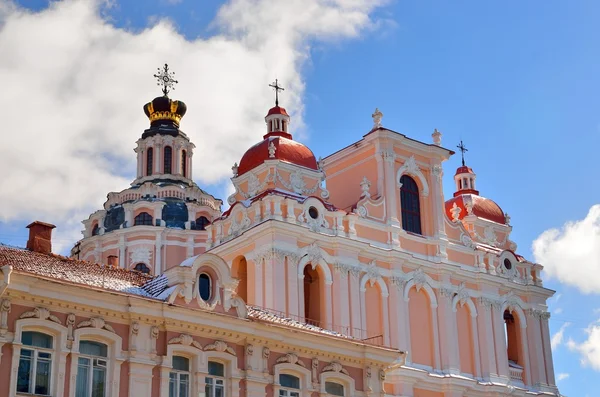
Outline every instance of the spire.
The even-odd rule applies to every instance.
[[[468,150],[464,145],[462,140],[461,140],[459,145],[457,145],[457,148],[461,151],[462,163],[463,168],[465,165],[465,159],[464,154],[465,156],[465,152],[469,151]]]
[[[476,175],[472,169],[465,164],[465,160],[464,155],[468,150],[465,146],[462,139],[457,147],[461,152],[462,166],[458,168],[454,177],[456,185],[456,191],[454,194],[455,197],[462,194],[474,194],[478,195],[479,193],[476,189],[475,183],[476,179]]]
[[[263,137],[265,138],[273,136],[281,136],[292,140],[292,137],[288,131],[288,127],[290,120],[290,118],[287,112],[284,108],[279,106],[278,96],[279,92],[284,90],[284,88],[280,86],[276,78],[275,82],[268,85],[274,89],[276,94],[275,99],[275,106],[269,110],[265,119],[267,126],[267,134]]]

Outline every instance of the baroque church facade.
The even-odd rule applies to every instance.
[[[83,239],[76,244],[69,258],[51,254],[52,224],[32,222],[27,248],[0,245],[0,396],[139,397],[233,397],[506,396],[559,396],[554,375],[546,301],[554,292],[543,287],[540,266],[517,254],[509,218],[495,202],[478,194],[475,171],[464,164],[454,172],[455,192],[446,200],[442,191],[443,163],[454,153],[441,145],[441,133],[434,131],[431,144],[418,141],[384,127],[380,111],[373,113],[373,128],[354,143],[318,161],[308,147],[292,139],[290,115],[278,103],[266,113],[264,138],[248,149],[232,168],[235,191],[227,200],[229,208],[222,212],[223,202],[201,189],[192,179],[194,145],[179,127],[187,105],[167,96],[174,81],[167,66],[156,76],[164,83],[163,95],[143,106],[151,124],[136,143],[137,167],[135,180],[123,191],[109,193],[103,208],[84,221]]]

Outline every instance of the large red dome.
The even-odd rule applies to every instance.
[[[279,134],[268,134],[265,139],[247,150],[240,161],[238,169],[238,175],[241,175],[258,166],[267,160],[278,160],[308,168],[318,170],[317,160],[311,150],[307,147],[300,143],[281,135],[291,136],[285,133]],[[271,142],[273,142],[275,149],[274,157],[270,157],[269,152],[269,147]]]
[[[452,198],[445,202],[445,209],[449,219],[453,219],[452,212],[453,205],[456,204],[461,210],[459,214],[459,219],[462,220],[467,214],[465,203],[471,201],[472,205],[472,213],[478,217],[501,224],[506,224],[506,221],[504,213],[500,207],[493,200],[474,194],[461,194]]]

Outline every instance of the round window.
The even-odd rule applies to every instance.
[[[201,273],[199,277],[198,286],[200,298],[207,302],[211,297],[211,292],[212,287],[211,283],[211,279],[209,275],[205,273]]]
[[[511,270],[512,266],[512,265],[511,261],[507,258],[503,261],[504,266],[507,270]]]
[[[312,219],[317,219],[319,215],[319,214],[318,210],[314,207],[311,206],[308,211],[309,215]]]

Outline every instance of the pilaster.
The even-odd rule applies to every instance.
[[[460,361],[458,349],[458,332],[456,318],[456,313],[452,307],[453,292],[448,289],[440,289],[438,300],[440,303],[437,310],[439,323],[444,331],[440,335],[440,344],[442,369],[444,373],[456,374],[460,374]]]

